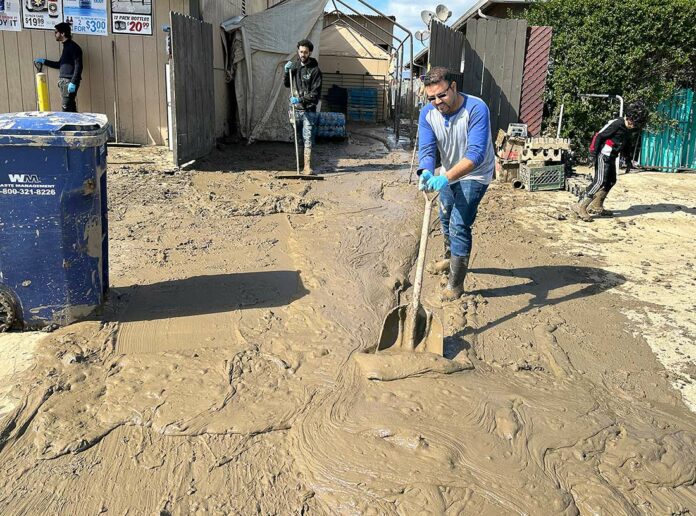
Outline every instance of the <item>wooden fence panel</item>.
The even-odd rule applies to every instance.
[[[464,92],[481,97],[490,108],[492,134],[496,136],[498,129],[506,129],[509,123],[517,122],[519,118],[520,99],[526,47],[527,20],[514,20],[483,19],[468,21],[466,27],[464,82]]]
[[[515,123],[519,121],[520,105],[524,66],[527,43],[527,37],[528,25],[526,20],[514,20],[518,23],[515,29],[515,35],[513,65],[513,74],[510,95],[510,109],[507,117],[508,123]],[[506,122],[504,128],[508,127]]]
[[[212,25],[182,14],[171,12],[172,63],[171,69],[173,94],[174,160],[177,165],[202,157],[210,153],[215,146],[214,127],[214,113],[215,105],[213,92],[212,39]]]
[[[467,65],[466,63],[472,63],[475,55],[473,51],[475,44],[477,33],[477,24],[466,25],[466,35],[464,51],[464,55],[465,69]],[[462,86],[462,91],[467,91],[469,92],[474,91],[474,78],[472,73],[465,73],[464,76]]]

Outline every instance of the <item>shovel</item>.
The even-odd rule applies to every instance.
[[[425,203],[425,208],[416,269],[412,302],[408,305],[400,305],[393,309],[385,318],[376,351],[381,351],[392,348],[418,352],[428,352],[440,355],[444,354],[443,333],[443,326],[438,316],[427,310],[420,303],[420,299],[425,261],[432,205],[438,193],[429,195],[424,191]]]

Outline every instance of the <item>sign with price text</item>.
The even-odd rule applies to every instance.
[[[0,0],[0,31],[21,31],[20,15],[21,11],[21,0]]]
[[[75,34],[108,36],[107,23],[107,18],[106,0],[63,0],[65,21],[72,24],[72,32]]]
[[[112,33],[117,34],[146,35],[152,35],[152,25],[153,21],[152,12],[152,5],[151,1],[145,0],[112,0]]]
[[[24,29],[36,29],[49,30],[53,31],[55,25],[63,21],[63,5],[62,0],[25,0],[22,12],[22,21]]]

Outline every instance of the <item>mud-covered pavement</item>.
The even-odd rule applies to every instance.
[[[318,148],[325,181],[286,181],[272,176],[295,168],[291,145],[230,146],[188,171],[173,170],[160,149],[112,150],[109,172],[112,297],[101,318],[69,326],[15,352],[26,365],[5,373],[0,424],[0,512],[4,514],[250,514],[683,514],[696,511],[696,419],[688,407],[690,391],[680,387],[696,380],[687,357],[675,368],[654,350],[672,346],[672,339],[655,336],[636,314],[661,314],[671,330],[684,336],[683,354],[694,341],[684,314],[640,295],[634,269],[611,257],[623,255],[615,237],[607,247],[596,244],[620,222],[598,221],[593,229],[557,215],[571,199],[566,193],[530,194],[492,185],[480,209],[466,299],[442,307],[437,300],[438,277],[427,276],[424,301],[441,315],[446,327],[446,360],[422,355],[382,357],[364,353],[375,345],[385,313],[408,296],[423,206],[413,185],[407,185],[409,152],[388,153],[379,142],[358,136],[351,145],[327,144]],[[442,244],[435,220],[430,250],[434,258]],[[694,238],[688,231],[678,247],[688,254]],[[634,251],[643,232],[632,232],[626,248]],[[643,211],[631,218],[640,225]],[[678,217],[695,217],[683,209]]]

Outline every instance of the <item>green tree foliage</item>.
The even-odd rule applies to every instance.
[[[550,112],[557,115],[561,103],[565,102],[565,109],[562,136],[573,138],[576,148],[582,152],[586,147],[593,133],[618,113],[618,104],[601,99],[581,100],[578,93],[601,93],[622,95],[627,103],[642,99],[651,110],[660,102],[671,97],[676,88],[693,87],[696,82],[696,0],[548,0],[535,2],[526,13],[530,25],[546,25],[554,28],[550,72],[546,98]],[[557,119],[548,117],[551,124]]]

